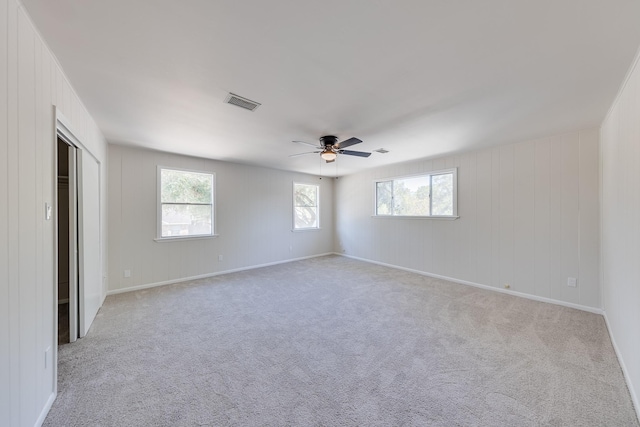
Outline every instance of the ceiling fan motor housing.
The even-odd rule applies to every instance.
[[[326,147],[332,147],[337,144],[338,140],[339,139],[335,136],[329,135],[321,137],[320,136],[320,141],[323,146]]]

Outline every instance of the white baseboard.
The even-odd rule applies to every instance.
[[[523,298],[567,307],[598,314],[603,314],[603,309],[591,307],[533,295],[510,290],[501,289],[486,285],[445,276],[386,263],[336,252],[334,254],[374,264],[410,272],[425,276],[436,278],[464,285],[471,286],[491,291],[498,292]]]
[[[333,252],[314,255],[290,259],[255,265],[226,270],[194,276],[186,277],[165,281],[146,284],[125,288],[107,291],[107,295],[111,295],[129,292],[162,286],[188,281],[202,279],[227,274],[270,266],[319,257],[333,255]]]
[[[54,392],[55,393],[51,393],[43,409],[34,426],[37,427],[41,427],[44,422],[54,402],[56,397],[56,393]]]
[[[613,347],[619,363],[621,367],[634,407],[638,420],[640,420],[640,402],[634,388],[629,374],[624,361],[620,352],[617,344],[607,316],[606,311],[603,311],[603,316],[605,320],[606,325],[611,341]]]

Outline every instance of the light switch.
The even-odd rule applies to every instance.
[[[51,354],[51,348],[49,345],[45,351],[45,352],[44,366],[46,370],[49,366],[49,362]]]
[[[45,203],[45,220],[50,220],[52,215],[52,208],[50,204],[49,203]]]

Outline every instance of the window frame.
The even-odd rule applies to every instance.
[[[406,175],[384,178],[378,178],[373,181],[373,213],[372,217],[377,218],[415,219],[437,219],[454,220],[459,218],[458,213],[457,193],[458,189],[457,176],[457,167]],[[433,176],[452,174],[453,185],[452,194],[452,215],[405,215],[383,214],[378,214],[378,183],[393,182],[397,180],[407,179],[421,177],[429,177],[429,213],[432,213],[432,194],[431,189]],[[393,183],[392,186],[392,201],[394,196],[393,191]]]
[[[157,165],[157,177],[156,181],[157,193],[156,212],[157,216],[156,221],[156,237],[154,240],[158,242],[178,241],[213,238],[218,236],[216,225],[216,192],[216,176],[215,172],[167,166]],[[162,236],[162,170],[167,170],[190,173],[196,173],[211,176],[212,181],[211,214],[211,234],[188,235],[166,236]],[[190,205],[187,202],[183,205]],[[200,205],[207,205],[205,204],[197,204]]]
[[[304,182],[296,182],[294,181],[292,185],[292,231],[297,232],[312,231],[321,230],[321,218],[320,211],[321,207],[320,198],[320,185],[312,183]],[[312,227],[296,228],[296,185],[312,186],[316,187],[316,203],[317,217],[317,227]]]

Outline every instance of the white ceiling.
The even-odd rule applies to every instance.
[[[361,0],[269,0],[126,0],[21,0],[109,142],[324,175],[342,175],[379,165],[541,137],[600,124],[613,100],[640,44],[640,0]],[[336,163],[323,164],[316,154],[289,159],[288,155],[309,150],[291,140],[315,141],[328,133],[343,139],[356,136],[365,142],[349,149],[369,151],[384,147],[391,152],[364,158],[341,156]],[[263,104],[254,113],[223,103],[229,91]]]

